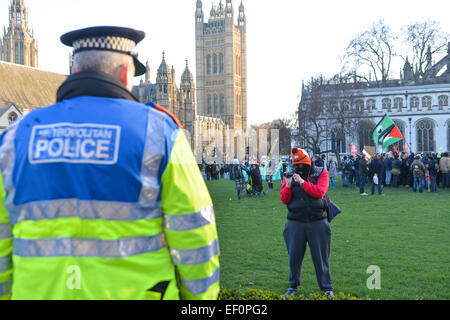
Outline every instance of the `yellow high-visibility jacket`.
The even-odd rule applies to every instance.
[[[219,290],[219,246],[212,201],[184,133],[171,116],[154,105],[147,106],[131,100],[81,96],[61,101],[50,107],[34,110],[6,130],[0,139],[0,243],[0,298],[13,299],[217,299]]]

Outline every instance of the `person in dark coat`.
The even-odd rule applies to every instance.
[[[289,256],[289,288],[285,295],[290,296],[297,294],[297,287],[302,284],[302,264],[308,243],[315,268],[317,280],[320,290],[324,292],[332,299],[333,292],[329,259],[331,247],[331,231],[326,212],[327,204],[323,199],[329,187],[329,176],[327,170],[315,166],[304,149],[294,148],[292,152],[293,164],[295,173],[292,177],[284,177],[280,194],[280,199],[287,207],[288,211],[287,220],[283,234]]]
[[[233,164],[233,169],[232,169],[235,185],[235,190],[237,191],[238,201],[242,200],[241,199],[242,193],[246,188],[246,183],[244,175],[242,171],[243,169],[241,165],[240,166],[239,161],[238,159],[234,159]]]
[[[252,182],[252,186],[253,190],[257,195],[261,196],[262,194],[263,188],[262,179],[261,175],[260,170],[257,164],[253,164],[250,171]]]
[[[365,196],[369,195],[366,193],[365,192],[365,185],[369,169],[368,164],[367,157],[364,155],[363,155],[359,162],[359,177],[360,195]]]
[[[383,196],[382,191],[382,179],[383,171],[384,167],[380,159],[380,154],[376,154],[375,157],[369,166],[370,178],[372,182],[371,193],[373,196],[375,192],[375,185],[376,185],[375,181],[377,178],[378,182],[377,184],[378,186],[378,194],[382,196]]]

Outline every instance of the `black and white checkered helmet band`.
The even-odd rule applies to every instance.
[[[77,40],[73,42],[73,46],[74,52],[82,51],[87,49],[91,49],[108,50],[129,53],[133,52],[137,44],[132,40],[126,38],[120,37],[108,36],[106,37],[94,37]]]

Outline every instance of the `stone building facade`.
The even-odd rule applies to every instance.
[[[38,68],[38,56],[37,43],[34,37],[33,31],[30,31],[28,23],[28,11],[24,4],[23,0],[12,0],[9,10],[9,24],[6,29],[4,26],[3,37],[0,37],[0,61],[8,62]]]
[[[232,129],[246,130],[248,125],[247,108],[247,57],[245,8],[242,2],[240,3],[236,25],[232,0],[227,0],[224,7],[221,0],[218,7],[212,6],[208,22],[205,23],[202,0],[197,0],[195,17],[196,21],[196,63],[197,103],[197,115],[219,118]]]
[[[354,88],[346,90],[345,97],[354,97],[352,102],[341,100],[340,104],[347,104],[349,108],[354,108],[352,114],[360,112],[364,117],[360,121],[369,122],[373,127],[387,114],[396,124],[405,138],[398,145],[400,151],[417,152],[426,154],[450,151],[450,43],[448,43],[448,54],[436,63],[432,64],[431,50],[429,50],[427,68],[424,78],[419,78],[419,73],[414,71],[407,59],[402,71],[400,79],[390,80],[385,87],[379,87],[374,83],[355,83],[348,85]],[[352,144],[356,145],[359,152],[366,145],[372,144],[371,137],[372,130],[360,131],[355,127],[352,134],[339,137],[333,130],[333,118],[324,114],[323,120],[328,126],[328,136],[320,147],[321,150],[338,150],[341,155],[350,154],[350,148]],[[306,90],[302,94],[302,101],[299,108],[307,108],[311,93]]]

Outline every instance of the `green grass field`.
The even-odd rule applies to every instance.
[[[359,196],[359,190],[354,187],[343,189],[339,181],[337,189],[328,191],[329,197],[341,207],[342,213],[331,223],[332,233],[332,244],[330,262],[334,291],[341,292],[365,299],[450,299],[450,192],[439,190],[437,194],[425,192],[421,194],[412,192],[410,188],[384,188],[384,198],[377,195],[365,197]],[[275,191],[262,198],[245,198],[238,203],[233,181],[227,180],[207,181],[208,187],[214,203],[221,251],[221,287],[229,289],[250,288],[282,294],[286,291],[289,272],[288,257],[282,234],[286,220],[287,209],[279,199],[280,182],[275,182]],[[308,248],[303,265],[303,287],[300,291],[306,294],[319,293],[311,257]],[[381,289],[368,290],[366,283],[371,274],[366,273],[370,265],[377,265],[381,271]]]

